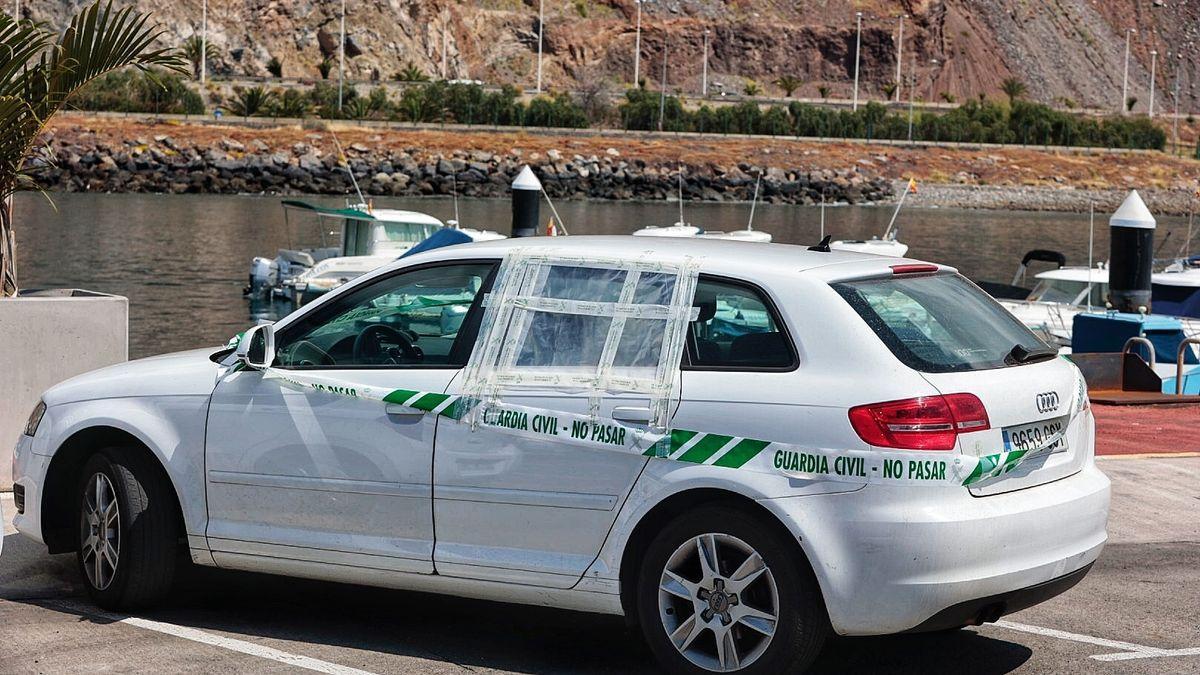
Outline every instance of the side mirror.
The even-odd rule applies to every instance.
[[[275,345],[273,324],[262,324],[251,328],[245,332],[239,342],[235,352],[238,359],[248,367],[254,369],[262,369],[270,366],[275,361]]]

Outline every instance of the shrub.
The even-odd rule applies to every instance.
[[[77,93],[71,100],[72,107],[83,110],[167,114],[201,114],[205,111],[203,100],[197,92],[191,89],[180,75],[158,70],[144,72],[130,70],[110,73],[98,78]]]
[[[282,63],[277,57],[273,57],[266,63],[266,69],[274,78],[282,78]]]
[[[924,140],[966,142],[1009,143],[1163,149],[1167,134],[1147,119],[1116,116],[1102,119],[1074,116],[1036,103],[1015,99],[1011,106],[984,101],[970,100],[943,114],[919,113],[914,122],[915,137]],[[856,111],[838,110],[797,102],[763,109],[752,102],[714,108],[705,105],[694,111],[686,111],[677,97],[666,97],[663,129],[679,131],[859,138],[906,139],[908,126],[907,113],[891,114],[880,102],[871,102]],[[658,129],[659,94],[632,88],[619,108],[623,127],[633,130]]]
[[[275,92],[271,112],[274,116],[292,118],[303,118],[309,113],[311,105],[305,93],[298,89],[290,88]]]

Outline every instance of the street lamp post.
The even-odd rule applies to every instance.
[[[345,50],[345,24],[346,2],[342,0],[341,5],[340,28],[339,55],[338,95],[338,107],[339,113],[342,109],[343,105],[344,70]]]
[[[1153,118],[1154,114],[1155,92],[1156,63],[1158,51],[1156,50],[1151,50],[1152,62],[1149,99],[1148,117]]]
[[[709,40],[710,30],[706,28],[703,35],[703,50],[702,87],[702,96],[707,98],[708,92],[708,70]]]
[[[937,67],[939,63],[938,59],[935,58],[930,60],[933,67],[931,73],[931,80],[929,97],[930,103],[934,101],[936,94],[936,89]]]
[[[1129,66],[1130,38],[1131,34],[1137,31],[1133,28],[1126,29],[1125,38],[1124,70],[1122,92],[1121,100],[1119,104],[1119,114],[1126,114],[1127,110],[1126,103],[1128,99],[1128,74]]]
[[[1179,91],[1180,85],[1179,78],[1182,65],[1183,54],[1180,52],[1176,52],[1176,62],[1173,92],[1174,105],[1173,126],[1173,143],[1175,147],[1175,154],[1179,155],[1179,137],[1178,132],[1179,110]]]
[[[914,102],[916,83],[916,61],[915,54],[911,57],[910,72],[908,77],[909,83],[908,122],[908,130],[907,137],[910,142],[913,140],[913,130]]]
[[[634,76],[633,83],[634,87],[638,87],[640,76],[640,46],[641,28],[642,0],[634,0],[637,10],[635,41]]]
[[[441,34],[441,61],[440,76],[444,82],[447,78],[447,23],[444,18]]]
[[[668,41],[664,34],[663,54],[662,77],[660,95],[660,106],[658,124],[658,131],[664,131],[665,99],[667,88]]]
[[[855,56],[853,94],[852,110],[856,112],[858,105],[858,89],[861,45],[862,19],[862,12],[856,12],[857,34]]]
[[[542,91],[542,80],[543,68],[542,64],[543,50],[544,5],[544,0],[539,0],[538,44],[537,75],[536,90],[539,95]]]
[[[200,79],[202,86],[206,81],[207,43],[207,0],[203,0],[202,7],[202,25],[201,38],[200,61]],[[19,12],[19,0],[17,0],[17,6]]]
[[[903,28],[906,15],[902,14],[899,17],[899,26],[897,42],[896,71],[895,86],[896,84],[895,100],[897,103],[900,101],[902,84],[902,71],[901,73],[902,60]]]

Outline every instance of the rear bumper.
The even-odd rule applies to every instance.
[[[986,497],[974,497],[964,488],[868,486],[857,492],[762,500],[796,535],[818,578],[834,630],[841,635],[893,634],[921,628],[942,613],[985,600],[1010,603],[1013,612],[1022,601],[1040,602],[1034,588],[1077,573],[1080,578],[1098,557],[1105,543],[1109,496],[1109,479],[1090,461],[1079,473],[1047,484]],[[1053,592],[1053,585],[1042,589],[1050,597],[1070,585]]]
[[[914,633],[939,631],[996,621],[1001,617],[1034,606],[1063,593],[1078,584],[1091,569],[1092,563],[1058,578],[1014,591],[962,602],[942,610],[908,632]]]

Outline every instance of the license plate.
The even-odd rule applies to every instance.
[[[1047,449],[1051,452],[1057,452],[1066,450],[1068,445],[1065,435],[1061,435],[1067,426],[1068,419],[1066,416],[1027,424],[1006,427],[1002,429],[1003,442],[1007,450],[1035,450],[1043,448],[1047,442],[1056,436],[1061,436]]]

